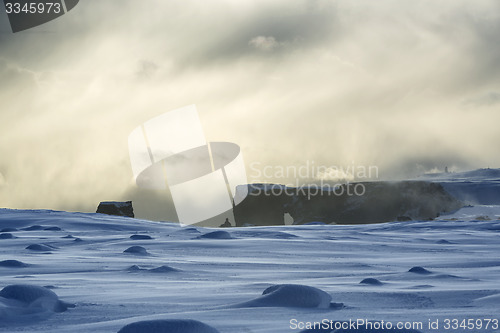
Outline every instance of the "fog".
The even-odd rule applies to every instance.
[[[397,1],[247,0],[179,1],[84,0],[69,13],[56,20],[30,30],[12,34],[3,7],[0,16],[0,207],[56,209],[94,211],[100,201],[147,198],[149,210],[158,210],[157,219],[166,208],[152,204],[157,194],[140,192],[135,186],[128,155],[127,136],[137,126],[163,112],[196,103],[207,140],[233,142],[240,145],[248,170],[253,165],[280,167],[299,166],[313,162],[317,166],[377,166],[380,179],[397,179],[413,177],[428,171],[457,170],[500,166],[500,74],[500,4],[496,1]],[[290,183],[291,179],[253,179],[248,180]]]

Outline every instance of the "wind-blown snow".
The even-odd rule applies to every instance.
[[[43,287],[47,297],[38,302],[0,297],[0,331],[7,332],[87,333],[92,332],[132,332],[141,325],[175,325],[176,320],[196,320],[221,333],[266,333],[301,332],[305,328],[291,329],[290,320],[304,323],[328,319],[338,321],[361,318],[376,321],[422,322],[424,326],[417,331],[432,333],[443,332],[428,329],[428,320],[499,318],[500,308],[500,206],[465,207],[454,214],[432,221],[416,221],[354,226],[324,225],[236,228],[226,228],[223,233],[210,233],[218,230],[198,227],[183,228],[175,224],[103,215],[46,211],[0,210],[0,229],[7,230],[15,237],[0,239],[0,289],[14,285]],[[53,305],[61,300],[77,306],[58,313]],[[343,308],[326,307],[330,302],[343,303]],[[479,332],[499,332],[491,327]],[[136,326],[125,326],[136,322],[147,322]],[[131,237],[144,234],[151,237]],[[123,253],[132,247],[132,253]],[[460,329],[455,332],[472,332]]]
[[[418,178],[421,180],[426,180],[440,183],[452,195],[458,199],[468,204],[479,205],[498,205],[500,202],[500,169],[478,169],[478,170],[456,173],[445,173],[427,174]]]

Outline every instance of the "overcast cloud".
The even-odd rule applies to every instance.
[[[429,170],[443,170],[445,166],[458,170],[500,166],[500,102],[500,4],[496,1],[417,1],[247,0],[181,1],[84,0],[73,10],[59,19],[28,31],[11,34],[5,13],[0,13],[0,206],[16,208],[44,208],[93,211],[99,201],[128,199],[134,192],[127,147],[127,136],[132,129],[156,115],[188,104],[197,104],[207,139],[211,141],[230,141],[241,145],[246,163],[258,162],[262,165],[302,165],[308,160],[320,165],[377,165],[381,179],[412,177]]]

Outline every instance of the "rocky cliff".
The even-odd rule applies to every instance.
[[[234,208],[234,213],[237,227],[247,224],[260,225],[284,225],[284,214],[289,213],[294,220],[294,224],[302,224],[310,222],[318,222],[344,224],[356,224],[375,223],[402,220],[427,220],[435,218],[441,214],[459,209],[463,204],[448,193],[440,184],[422,181],[404,181],[400,182],[370,182],[346,184],[328,188],[312,187],[293,188],[275,184],[257,184],[241,185],[248,187],[249,194],[241,203]]]

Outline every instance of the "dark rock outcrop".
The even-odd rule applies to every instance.
[[[101,202],[98,207],[96,213],[100,213],[110,215],[112,215],[130,217],[134,218],[134,214],[132,205],[132,201],[128,201],[124,202]]]
[[[386,222],[400,220],[429,220],[437,217],[441,214],[457,210],[464,205],[448,193],[440,184],[422,181],[403,181],[399,182],[370,182],[345,184],[328,188],[314,187],[294,188],[273,184],[259,184],[241,185],[248,187],[248,195],[241,203],[234,207],[234,214],[237,227],[247,224],[260,225],[284,225],[284,213],[289,213],[294,220],[294,224],[303,224],[311,222],[318,222],[342,224],[361,224]]]

